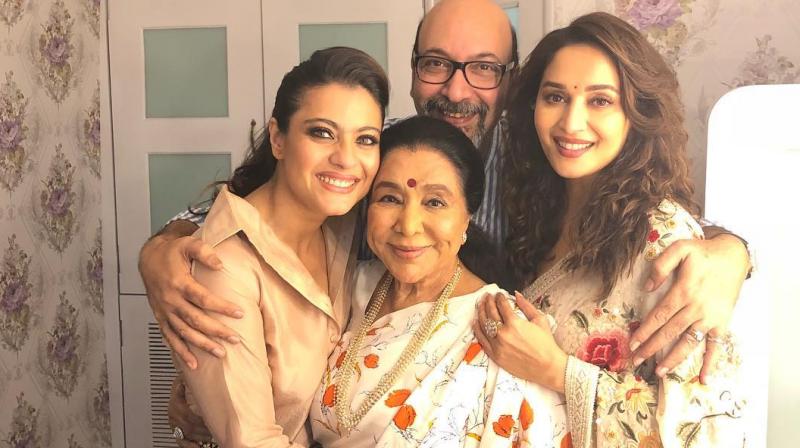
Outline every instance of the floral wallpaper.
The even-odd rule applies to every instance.
[[[703,204],[705,184],[707,124],[709,115],[716,101],[727,92],[737,87],[756,84],[781,84],[800,83],[800,27],[797,19],[800,15],[800,3],[795,0],[771,0],[767,2],[736,0],[580,0],[561,1],[548,0],[552,14],[547,19],[547,30],[567,25],[573,18],[591,11],[602,10],[619,16],[644,33],[676,70],[681,86],[686,113],[686,126],[689,133],[689,154],[692,160],[692,174],[697,189],[696,198]]]
[[[105,353],[103,312],[100,141],[100,0],[0,0],[0,404],[0,447],[50,448],[102,447],[111,445],[108,381]]]

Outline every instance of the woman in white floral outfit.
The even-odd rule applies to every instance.
[[[542,386],[517,379],[491,362],[480,348],[470,325],[476,313],[476,303],[485,294],[507,294],[494,284],[487,285],[480,277],[497,278],[493,261],[477,229],[470,226],[470,216],[480,206],[484,188],[483,161],[478,151],[459,129],[433,118],[418,116],[395,125],[384,132],[381,141],[381,165],[370,194],[366,240],[380,261],[361,264],[356,276],[352,320],[332,355],[311,409],[310,418],[315,440],[326,447],[463,447],[559,446],[569,441],[562,396]]]
[[[511,258],[528,300],[517,300],[520,307],[532,323],[515,315],[505,300],[483,300],[474,328],[488,356],[513,374],[565,394],[568,423],[574,447],[642,447],[743,446],[742,401],[736,377],[739,362],[731,340],[695,322],[686,333],[677,335],[697,346],[690,357],[668,372],[660,355],[654,360],[631,359],[630,335],[669,285],[646,285],[652,260],[667,246],[683,239],[704,238],[692,214],[696,211],[685,156],[687,137],[676,75],[642,35],[624,21],[600,12],[577,18],[570,26],[551,32],[534,49],[516,80],[509,111],[511,143],[504,200],[509,213]],[[718,344],[724,348],[712,363],[720,374],[703,385],[701,369],[705,344]],[[554,337],[538,323],[544,311],[558,322]],[[549,378],[561,376],[565,380],[555,387],[548,385]],[[485,331],[499,325],[500,331]]]

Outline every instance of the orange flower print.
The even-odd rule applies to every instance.
[[[336,368],[340,368],[346,356],[347,352],[346,350],[343,350],[337,358],[335,365]]]
[[[397,407],[405,403],[411,392],[409,389],[402,389],[391,392],[385,401],[386,406],[391,408],[393,407]]]
[[[468,348],[465,355],[464,360],[467,363],[471,363],[474,358],[481,352],[482,348],[478,342],[473,342]]]
[[[639,436],[639,443],[638,448],[662,448],[662,445],[656,432],[652,432],[648,434],[640,433]]]
[[[324,392],[322,400],[322,404],[327,407],[332,407],[335,405],[336,385],[332,384],[326,388],[325,392]]]
[[[414,408],[409,405],[402,405],[398,410],[393,419],[394,424],[401,430],[405,430],[411,425],[412,425],[416,417],[416,413]]]
[[[364,357],[364,365],[368,368],[374,368],[378,367],[379,356],[375,354],[370,354]]]
[[[560,448],[573,448],[571,433],[572,432],[568,432],[562,439],[560,444]]]
[[[497,422],[493,422],[493,429],[496,434],[500,436],[505,438],[509,438],[511,434],[515,422],[512,416],[507,414],[505,415],[501,415]]]
[[[533,410],[527,401],[528,400],[523,399],[520,409],[519,418],[520,423],[522,430],[527,430],[532,423],[534,418]]]

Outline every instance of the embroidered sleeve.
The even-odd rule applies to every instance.
[[[652,374],[652,365],[643,369],[617,373],[603,370],[598,381],[595,426],[597,446],[622,446],[632,442],[638,446],[689,447],[712,446],[742,446],[744,439],[743,424],[739,421],[744,405],[736,379],[739,360],[733,345],[728,345],[717,367],[721,373],[706,385],[699,384],[699,376],[705,346],[700,345],[691,356],[664,379],[660,380]]]
[[[744,439],[744,426],[740,420],[744,405],[743,392],[738,377],[740,361],[736,346],[729,340],[723,344],[725,353],[721,356],[715,369],[718,375],[706,385],[699,383],[699,373],[702,366],[705,343],[699,343],[690,356],[663,379],[659,379],[654,372],[655,365],[669,352],[670,346],[658,353],[655,360],[649,360],[633,371],[631,367],[627,345],[627,333],[620,330],[613,330],[601,335],[593,335],[588,344],[598,340],[594,351],[615,347],[613,339],[618,339],[622,363],[606,366],[601,370],[597,384],[594,417],[594,436],[597,447],[614,446],[665,447],[742,446]],[[702,229],[686,210],[669,201],[664,201],[649,217],[651,226],[644,255],[638,262],[642,276],[646,274],[648,261],[656,257],[673,242],[682,239],[702,238]],[[632,310],[641,317],[666,294],[673,282],[669,281],[650,294],[640,294],[637,280],[633,279],[618,287],[616,291],[624,296],[621,317],[632,332],[638,324]],[[578,358],[587,359],[588,353],[579,353]]]
[[[589,447],[591,443],[592,427],[600,368],[592,364],[578,359],[573,356],[569,356],[566,369],[565,388],[567,415],[569,426],[571,430],[573,447],[579,448],[584,447]]]
[[[669,200],[664,200],[648,215],[650,226],[644,255],[646,260],[651,261],[658,257],[668,246],[676,241],[684,239],[705,239],[701,226],[694,219],[690,213],[677,204]]]

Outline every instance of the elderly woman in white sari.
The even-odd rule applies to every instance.
[[[568,446],[570,442],[562,396],[545,387],[517,379],[493,363],[480,348],[470,326],[476,314],[476,303],[484,294],[504,292],[495,284],[486,284],[481,277],[495,278],[499,266],[481,246],[481,236],[470,224],[470,215],[479,207],[483,194],[484,175],[481,157],[467,137],[447,123],[425,117],[413,117],[384,131],[381,142],[382,164],[374,183],[369,200],[367,242],[379,260],[360,265],[355,281],[352,320],[331,357],[310,413],[314,439],[325,447],[470,446],[524,446],[533,441],[544,446]],[[551,378],[554,390],[564,378]]]

